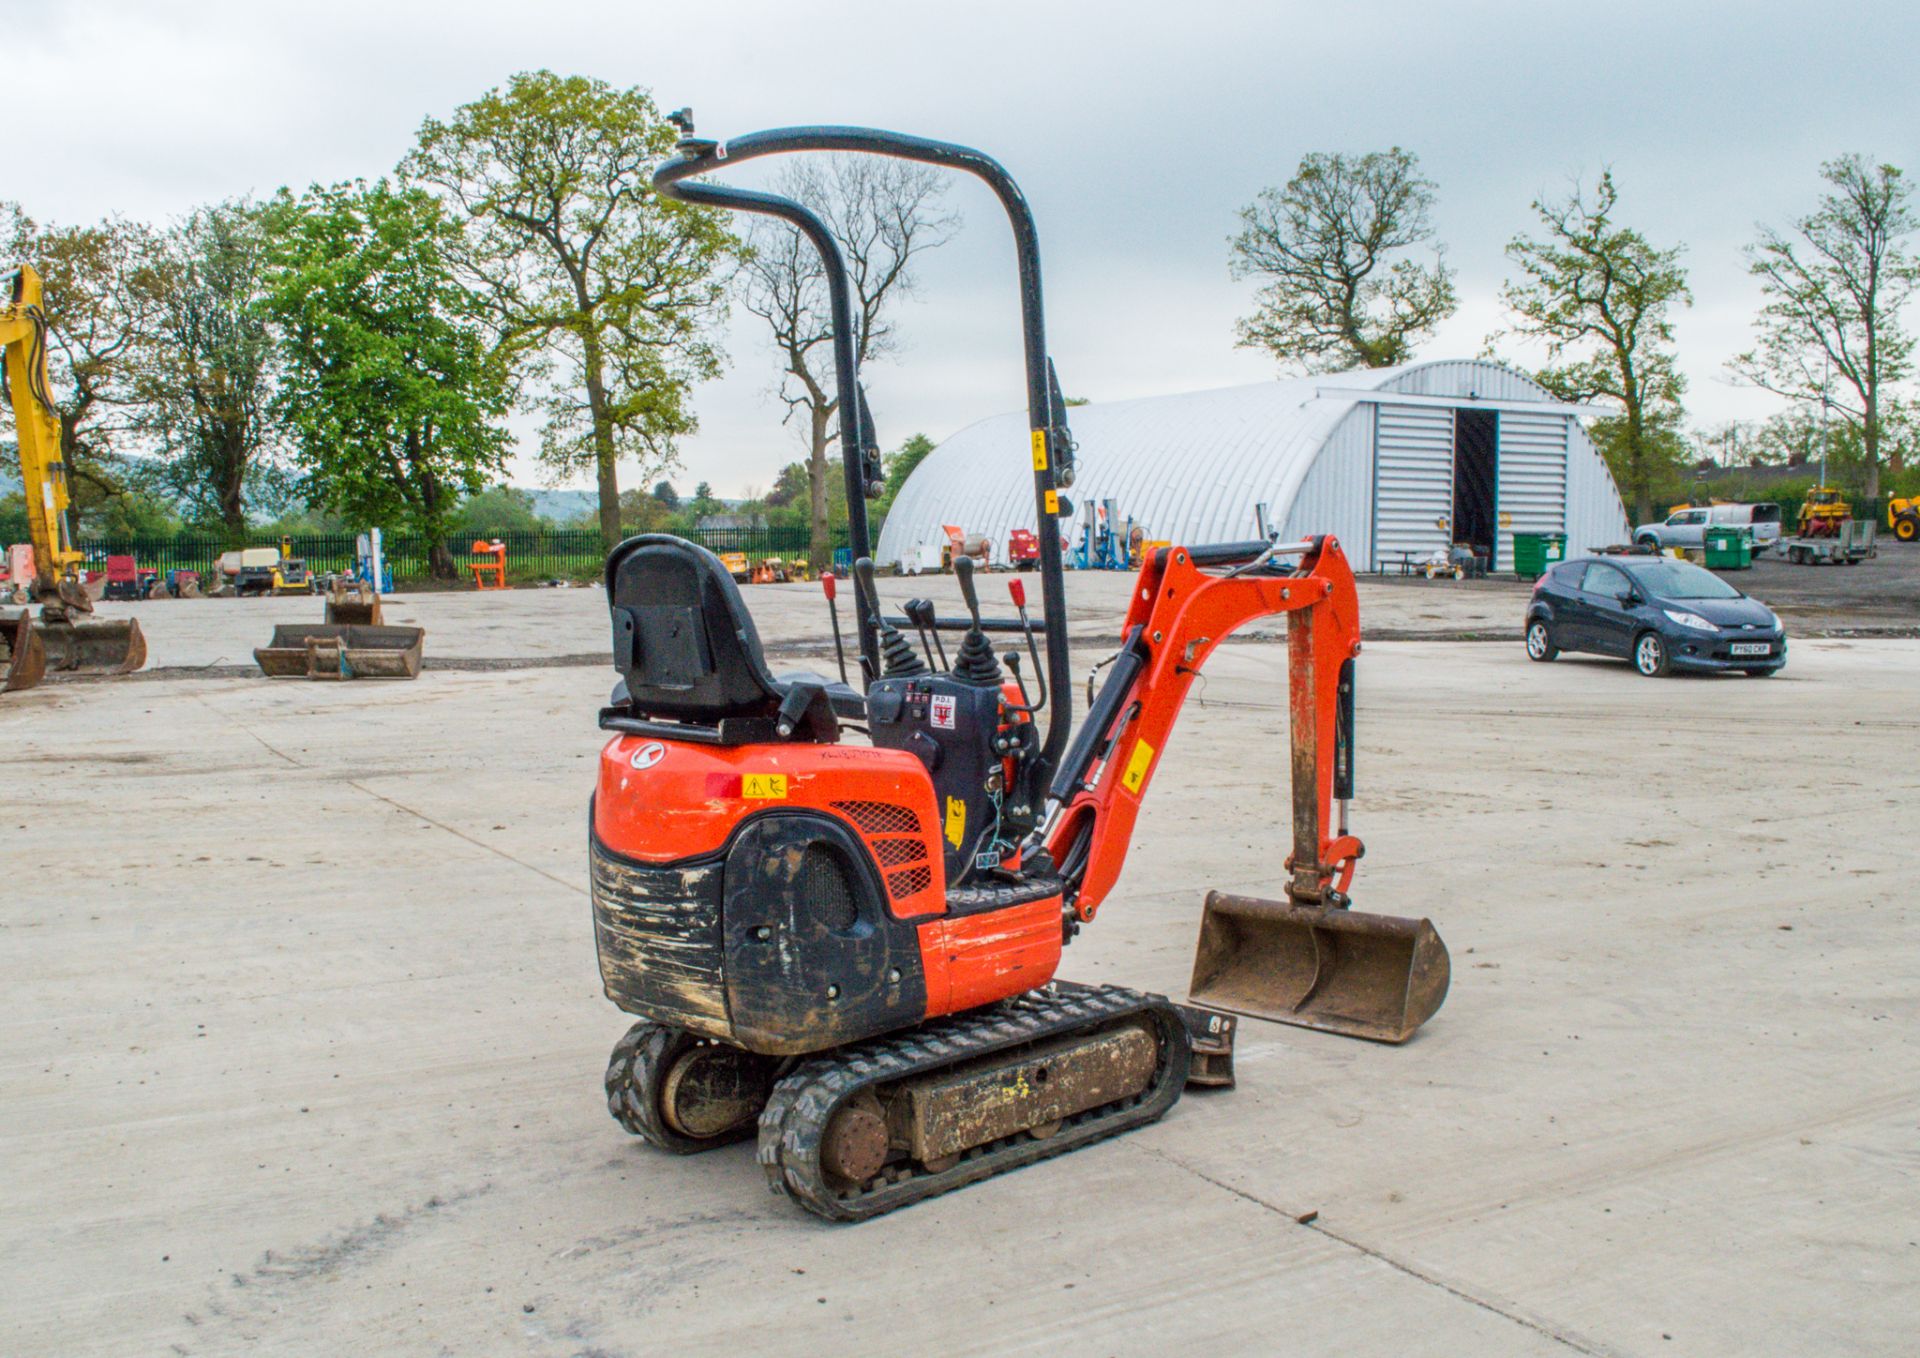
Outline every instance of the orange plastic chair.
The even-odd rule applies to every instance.
[[[474,540],[471,549],[473,555],[469,565],[478,591],[506,589],[505,574],[506,547],[500,539],[490,541]]]

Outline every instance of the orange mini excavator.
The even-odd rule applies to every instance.
[[[605,567],[619,681],[599,723],[613,734],[601,753],[590,833],[592,896],[605,992],[639,1020],[615,1048],[605,1080],[610,1109],[623,1126],[669,1152],[692,1153],[759,1132],[759,1158],[773,1189],[828,1219],[862,1219],[1160,1118],[1189,1083],[1231,1083],[1231,1011],[1400,1042],[1437,1009],[1447,989],[1447,954],[1428,923],[1350,912],[1346,893],[1362,848],[1343,823],[1352,782],[1353,674],[1360,641],[1354,578],[1334,538],[1167,547],[1148,552],[1103,687],[1074,731],[1060,533],[1037,533],[1043,616],[1029,616],[1021,582],[1011,582],[1017,617],[983,618],[968,557],[954,561],[967,616],[943,618],[922,601],[889,618],[875,593],[864,502],[884,479],[854,359],[847,269],[826,226],[800,202],[697,177],[760,156],[813,150],[888,155],[966,171],[985,179],[1010,215],[1019,260],[1036,523],[1069,516],[1074,443],[1045,348],[1036,233],[1022,194],[996,161],[963,146],[840,126],[779,129],[719,142],[697,138],[685,110],[678,153],[654,175],[664,198],[780,217],[810,239],[822,258],[832,308],[862,689],[814,674],[773,675],[732,575],[710,551],[669,535],[636,536],[612,552]],[[1063,945],[1092,920],[1118,879],[1136,817],[1190,685],[1213,649],[1242,623],[1287,614],[1294,817],[1285,901],[1209,896],[1193,986],[1203,1010],[1130,989],[1056,981]],[[962,634],[950,665],[925,644],[926,631]],[[1018,637],[1033,666],[1030,688],[1018,646],[996,655],[989,633]],[[898,629],[919,625],[925,657]]]

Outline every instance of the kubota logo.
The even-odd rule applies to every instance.
[[[637,770],[649,769],[660,762],[665,756],[666,748],[661,742],[649,742],[635,751],[630,760],[631,766]]]

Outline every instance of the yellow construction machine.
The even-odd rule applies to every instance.
[[[1796,527],[1798,537],[1833,537],[1839,534],[1841,524],[1852,518],[1852,509],[1841,490],[1826,485],[1815,485],[1808,490],[1798,512]]]
[[[1909,497],[1889,497],[1886,507],[1887,527],[1897,540],[1911,543],[1920,537],[1920,495]]]
[[[48,386],[48,333],[41,278],[24,264],[0,275],[0,360],[4,359],[4,392],[13,412],[34,564],[28,593],[40,606],[40,616],[0,614],[0,693],[30,688],[47,672],[124,673],[139,669],[147,657],[144,638],[136,621],[92,619],[93,603],[78,572],[83,556],[75,543],[70,520],[67,470],[62,454],[60,421]]]

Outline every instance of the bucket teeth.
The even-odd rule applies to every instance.
[[[1351,1036],[1392,1043],[1403,1043],[1442,1007],[1450,981],[1450,960],[1445,946],[1430,921],[1210,892],[1206,899],[1191,986],[1191,1001],[1208,1007]]]

